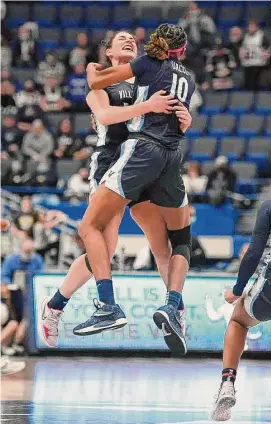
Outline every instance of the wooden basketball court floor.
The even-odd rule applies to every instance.
[[[204,424],[211,423],[210,412],[214,396],[220,384],[221,368],[220,360],[212,358],[206,359],[135,358],[116,358],[78,357],[50,357],[28,358],[25,370],[15,375],[2,377],[2,422],[10,424],[95,424],[178,424],[183,423]],[[271,423],[271,361],[242,360],[236,385],[237,393],[237,403],[234,409],[230,423],[243,424],[260,424]]]

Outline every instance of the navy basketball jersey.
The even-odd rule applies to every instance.
[[[137,87],[135,94],[134,103],[139,103],[148,99],[156,92],[160,90],[165,90],[168,94],[172,94],[176,98],[189,110],[190,101],[195,88],[194,78],[192,76],[180,62],[175,59],[168,59],[161,61],[150,58],[147,54],[135,59],[130,63],[132,68],[133,73],[136,78],[135,84]],[[183,137],[183,133],[179,130],[179,122],[175,112],[169,115],[163,114],[149,113],[145,115],[131,120],[128,125],[129,133],[139,133],[150,137],[160,143],[169,148],[176,148]]]
[[[114,124],[108,125],[108,126],[100,124],[94,114],[97,130],[97,137],[98,135],[97,148],[106,145],[119,145],[126,140],[127,140],[129,133],[125,122]],[[109,98],[109,102],[111,106],[125,106],[132,105],[133,99],[133,93],[134,85],[125,81],[120,83],[114,84],[104,89],[107,93]],[[90,90],[87,85],[88,93]]]

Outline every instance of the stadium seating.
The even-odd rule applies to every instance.
[[[97,7],[96,5],[92,5],[87,7],[86,14],[86,21],[87,25],[91,28],[106,28],[109,21],[110,9],[106,7]]]
[[[206,137],[201,137],[201,138],[194,140],[191,152],[189,156],[189,159],[200,162],[213,158],[215,154],[216,148],[216,138]]]
[[[211,117],[211,122],[210,124],[208,133],[212,136],[225,136],[230,135],[233,133],[235,126],[236,122],[236,118],[232,115],[226,114],[219,114]]]
[[[228,109],[230,113],[233,113],[237,115],[239,114],[246,113],[250,112],[254,103],[254,94],[253,92],[249,92],[245,91],[247,92],[235,92],[231,95]]]
[[[229,161],[229,162],[236,161],[241,159],[244,153],[245,147],[245,142],[244,138],[236,137],[223,137],[221,140],[219,154],[227,157]]]
[[[51,5],[45,5],[35,4],[33,8],[33,20],[37,22],[40,28],[41,27],[50,27],[55,25],[57,18],[57,9],[55,6]]]
[[[28,21],[30,20],[30,4],[26,3],[21,4],[16,2],[12,6],[11,3],[12,2],[8,3],[8,24],[9,28],[16,28]]]

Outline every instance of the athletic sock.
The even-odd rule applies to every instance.
[[[63,310],[64,308],[67,304],[70,299],[69,298],[65,298],[60,292],[59,290],[58,290],[48,303],[49,308],[59,310]]]
[[[233,383],[235,382],[236,378],[237,371],[235,369],[231,368],[224,368],[222,372],[222,383],[227,381],[231,381]]]
[[[185,309],[182,297],[182,294],[181,296],[178,307],[178,311],[183,311]]]
[[[101,279],[103,280],[98,280],[96,281],[99,298],[100,301],[107,304],[114,305],[115,303],[113,287],[113,283],[111,279]]]
[[[181,299],[182,299],[182,295],[178,292],[170,290],[167,293],[166,300],[166,304],[174,306],[174,308],[178,309]]]

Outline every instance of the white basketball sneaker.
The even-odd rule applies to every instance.
[[[227,381],[222,383],[218,393],[215,399],[215,401],[211,415],[212,420],[217,421],[228,421],[231,417],[231,408],[236,404],[235,391],[234,385],[231,381]]]
[[[39,307],[39,316],[38,329],[39,335],[41,339],[47,346],[52,348],[57,346],[58,336],[59,331],[58,330],[58,325],[62,315],[63,315],[63,311],[53,309],[49,308],[48,303],[50,301],[50,297],[45,297],[42,301]]]

